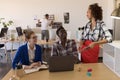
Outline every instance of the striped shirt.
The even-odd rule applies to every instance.
[[[81,40],[86,40],[99,41],[105,39],[109,42],[112,42],[112,36],[110,32],[108,30],[104,22],[99,20],[97,20],[96,25],[97,26],[92,29],[94,30],[91,30],[90,25],[91,27],[91,22],[88,22],[84,28],[83,33],[82,31],[82,36]]]
[[[76,57],[78,60],[78,53],[76,44],[75,40],[67,40],[67,41],[64,49],[63,47],[60,41],[59,41],[54,44],[53,45],[52,49],[51,56],[61,56],[72,55]]]

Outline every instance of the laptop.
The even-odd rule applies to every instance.
[[[1,29],[0,37],[5,37],[5,34],[7,34],[8,28],[6,27]]]
[[[72,56],[51,56],[49,59],[49,72],[53,72],[66,71],[70,71],[74,70],[74,57]]]

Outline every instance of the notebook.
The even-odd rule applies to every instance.
[[[42,66],[30,69],[26,69],[24,70],[25,74],[27,74],[35,72],[42,70],[47,70],[49,68],[45,65],[40,65]]]

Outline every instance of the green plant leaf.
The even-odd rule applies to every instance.
[[[4,18],[0,18],[0,24],[1,24],[5,27],[9,26],[13,24],[13,22],[14,21],[10,20],[7,22],[3,22],[2,20],[6,19]]]
[[[0,20],[4,20],[6,18],[0,18]]]

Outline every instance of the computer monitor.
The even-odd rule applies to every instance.
[[[8,28],[6,27],[1,29],[0,37],[4,37],[5,35],[6,33],[7,35]]]
[[[22,28],[20,27],[16,27],[16,29],[18,36],[22,36],[23,35]]]

